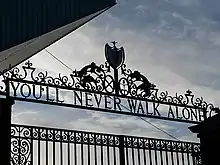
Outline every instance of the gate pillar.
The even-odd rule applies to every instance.
[[[218,114],[204,121],[197,125],[189,127],[189,128],[193,133],[197,133],[197,136],[200,140],[201,146],[200,144],[201,158],[201,164],[204,165],[215,165],[220,164],[220,121],[220,114]]]
[[[11,153],[11,108],[13,104],[13,101],[8,99],[0,98],[0,154],[1,152],[0,160],[0,164],[3,165],[10,165],[10,160],[11,156],[10,151]]]

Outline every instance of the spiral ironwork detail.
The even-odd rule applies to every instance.
[[[27,165],[31,164],[30,156],[31,152],[30,147],[31,147],[30,143],[31,145],[30,139],[16,138],[12,138],[11,141],[11,160],[12,164]]]
[[[103,134],[90,132],[86,132],[70,130],[57,129],[53,128],[37,127],[33,126],[17,125],[13,124],[11,128],[11,158],[12,164],[16,165],[20,165],[32,164],[31,159],[33,152],[34,142],[40,144],[42,140],[44,144],[53,142],[54,145],[64,143],[70,144],[71,143],[87,145],[102,146],[117,148],[124,147],[121,149],[127,148],[125,149],[131,148],[141,150],[157,151],[174,153],[191,154],[193,160],[198,164],[201,162],[200,148],[200,144],[196,143],[166,140],[164,139],[155,139],[144,137],[124,136],[120,135],[108,134]],[[123,139],[123,141],[120,140]]]
[[[68,76],[63,76],[59,73],[57,77],[50,76],[48,72],[37,71],[37,70],[29,60],[20,68],[16,67],[6,72],[2,71],[2,81],[0,85],[0,92],[4,95],[6,91],[5,82],[8,78],[12,79],[21,80],[28,80],[36,83],[40,83],[76,89],[81,89],[85,90],[89,92],[100,92],[104,94],[116,94],[121,97],[126,96],[134,98],[150,100],[155,102],[168,104],[172,105],[183,106],[191,106],[198,109],[202,109],[206,113],[208,117],[212,116],[212,113],[219,113],[219,109],[215,107],[211,104],[207,102],[201,97],[195,97],[193,93],[189,90],[186,91],[185,94],[175,94],[174,96],[170,95],[167,91],[161,91],[144,76],[140,72],[127,69],[124,63],[117,71],[122,73],[118,75],[117,83],[112,71],[111,73],[112,68],[110,66],[107,61],[99,66],[94,63],[94,62],[84,67],[79,71],[75,71]],[[116,92],[115,84],[118,84],[118,92]],[[213,109],[215,108],[215,112]]]

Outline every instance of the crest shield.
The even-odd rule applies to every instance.
[[[125,55],[124,53],[124,49],[123,47],[119,48],[118,48],[115,46],[116,42],[112,42],[114,46],[112,47],[108,45],[108,42],[105,46],[105,54],[107,62],[109,63],[112,68],[116,69],[120,67],[124,62]]]

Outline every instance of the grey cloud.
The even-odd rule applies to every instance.
[[[131,39],[130,42],[137,43],[141,45],[134,44],[137,50],[143,47],[145,41],[145,50],[148,43],[151,48],[151,59],[155,64],[162,65],[181,75],[191,82],[204,86],[210,86],[214,89],[218,89],[218,85],[212,86],[211,83],[216,82],[217,70],[220,69],[218,64],[219,58],[219,24],[218,20],[214,19],[209,13],[214,13],[212,10],[217,5],[217,1],[212,1],[208,6],[205,1],[199,1],[191,2],[186,0],[184,1],[134,1],[132,2],[128,1],[109,11],[108,15],[112,15],[112,18],[117,18],[117,21],[105,19],[104,15],[91,25],[95,27],[103,27],[108,26],[107,32],[99,32],[106,37],[105,33],[109,34],[109,32],[115,33],[115,29],[119,29],[122,31],[130,30],[134,32],[136,37]],[[124,38],[120,35],[114,38],[119,38]],[[145,36],[145,39],[142,40],[140,36]]]
[[[97,112],[93,112],[77,109],[67,108],[52,106],[48,106],[37,104],[33,105],[35,104],[18,102],[14,108],[13,115],[13,123],[19,124],[36,125],[48,127],[53,127],[69,129],[89,131],[110,133],[119,134],[131,135],[151,137],[170,138],[170,137],[148,124],[136,117],[118,115],[114,114],[114,115],[103,113]],[[192,135],[187,128],[187,124],[184,125],[180,123],[176,123],[147,119],[147,120],[155,125],[160,128],[181,139],[186,136],[189,138],[187,140],[196,140]]]
[[[219,23],[208,13],[212,11],[215,6],[219,6],[215,3],[210,3],[206,1],[195,1],[191,2],[187,0],[181,1],[170,1],[159,0],[155,1],[147,0],[147,1],[140,0],[138,1],[128,1],[125,3],[120,4],[108,12],[108,15],[112,15],[112,18],[117,18],[117,22],[111,19],[106,19],[105,15],[103,15],[98,19],[90,24],[97,26],[104,26],[108,24],[111,28],[116,28],[131,29],[140,33],[145,33],[149,31],[154,35],[164,36],[168,38],[165,39],[176,38],[181,38],[179,39],[188,38],[193,39],[200,43],[204,38],[199,37],[198,35],[203,35],[200,33],[209,33],[214,30],[219,30]],[[209,4],[208,6],[206,2]]]

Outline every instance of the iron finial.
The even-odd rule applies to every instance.
[[[117,43],[116,41],[115,41],[110,42],[112,43],[115,48]]]

